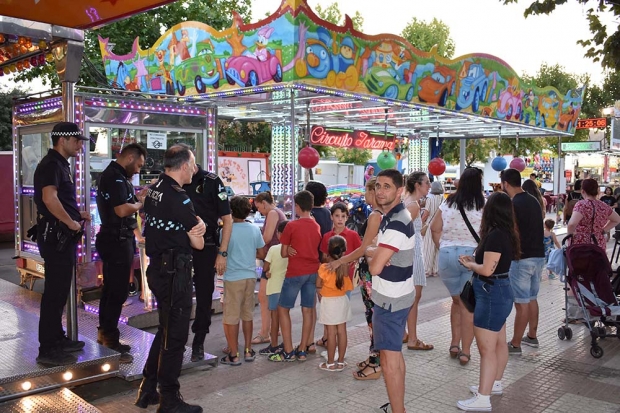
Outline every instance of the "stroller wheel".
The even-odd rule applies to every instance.
[[[571,328],[569,327],[564,327],[565,332],[566,340],[571,340],[573,336],[573,333]]]
[[[594,346],[592,346],[590,351],[591,355],[595,358],[600,358],[603,356],[604,352],[602,348],[600,346],[596,345]]]
[[[560,327],[558,330],[557,335],[558,333],[558,337],[560,340],[564,340],[566,338],[565,333],[564,327]]]

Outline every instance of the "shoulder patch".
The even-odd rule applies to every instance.
[[[205,175],[207,177],[214,180],[218,178],[218,175],[217,175],[212,172],[206,172]]]
[[[181,193],[185,193],[185,191],[181,186],[174,184],[170,186],[172,187],[172,188],[176,190],[176,191]]]
[[[222,192],[218,194],[219,199],[223,201],[227,200],[228,198],[228,196],[226,192]]]

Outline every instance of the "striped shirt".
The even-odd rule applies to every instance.
[[[412,276],[415,240],[413,223],[409,212],[401,202],[387,213],[383,218],[380,225],[378,237],[378,246],[395,251],[389,263],[391,264],[384,267],[380,274],[374,277],[372,281],[372,298],[375,305],[392,312],[398,311],[412,306],[415,296],[415,288]]]

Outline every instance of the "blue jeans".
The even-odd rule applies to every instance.
[[[525,304],[537,299],[540,286],[540,281],[545,262],[545,257],[533,257],[512,261],[509,273],[510,284],[512,288],[515,303],[521,304]]]
[[[451,297],[452,296],[459,296],[465,284],[471,277],[472,273],[459,263],[458,258],[461,255],[466,255],[471,256],[474,251],[474,247],[457,246],[443,247],[439,250],[438,261],[438,275],[448,290]]]
[[[296,299],[301,291],[301,307],[314,308],[315,306],[316,283],[317,273],[312,274],[285,278],[280,294],[280,297],[278,305],[289,309],[294,308]]]
[[[492,280],[494,285],[487,283],[477,278],[473,278],[472,282],[476,301],[474,313],[474,326],[496,332],[499,332],[505,323],[513,307],[513,295],[509,278]]]

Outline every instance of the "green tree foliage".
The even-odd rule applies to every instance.
[[[371,151],[367,150],[359,149],[355,148],[347,149],[337,148],[334,152],[339,162],[344,163],[351,163],[357,165],[365,165],[372,157]]]
[[[344,25],[344,17],[341,12],[338,4],[339,3],[335,2],[323,9],[320,5],[316,4],[315,11],[318,16],[324,20],[337,25]],[[360,12],[356,11],[354,15],[351,18],[354,28],[359,31],[363,31],[362,30],[364,19]]]
[[[269,153],[271,149],[271,127],[268,123],[262,122],[250,122],[242,121],[218,120],[219,133],[218,140],[218,150],[225,150],[259,152]]]
[[[9,90],[0,90],[0,150],[7,151],[12,149],[12,112],[13,98],[23,96],[29,92],[16,87]]]
[[[159,38],[164,31],[175,25],[184,21],[201,21],[219,30],[232,26],[232,11],[239,13],[245,22],[249,22],[251,18],[251,0],[179,0],[168,5],[148,11],[94,30],[85,31],[85,56],[101,74],[104,74],[98,37],[110,38],[110,42],[115,43],[114,52],[119,55],[130,53],[135,38],[139,37],[140,46],[144,49],[152,46]],[[34,68],[24,72],[15,78],[19,81],[29,81],[35,78],[40,77],[45,85],[49,84],[53,87],[58,86],[59,82],[53,65],[47,65],[40,68]],[[88,70],[88,66],[83,64],[78,85],[98,87],[104,86],[102,82],[108,83],[104,77],[96,76],[93,70]]]
[[[420,50],[428,52],[433,46],[437,46],[438,54],[443,57],[452,58],[455,51],[455,44],[450,35],[450,30],[448,26],[440,20],[435,18],[429,23],[414,17],[412,19],[402,31],[401,36],[411,43],[412,45]]]
[[[620,69],[620,26],[616,24],[616,30],[609,32],[605,24],[600,20],[604,15],[611,16],[617,21],[620,16],[620,0],[576,0],[583,5],[589,7],[586,12],[586,18],[589,24],[589,28],[593,38],[578,41],[577,43],[582,45],[587,49],[585,55],[597,62],[601,62],[603,67],[616,70]],[[567,0],[536,0],[531,3],[524,12],[525,17],[532,15],[550,14],[559,6],[567,2]],[[514,3],[518,2],[518,0],[500,0],[503,4]]]

